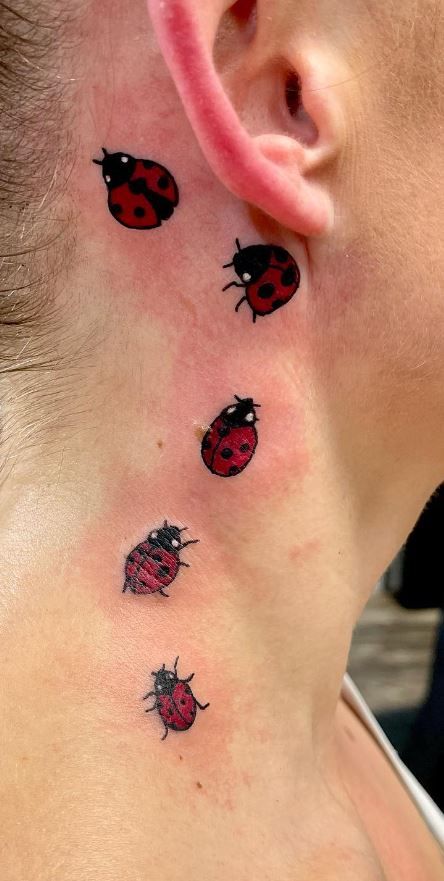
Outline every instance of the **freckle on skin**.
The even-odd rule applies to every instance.
[[[183,756],[181,755],[179,755],[179,760],[182,761],[183,760]]]
[[[202,784],[198,781],[196,781],[196,786],[198,789],[202,789],[203,788]]]
[[[194,431],[195,435],[200,442],[203,438],[208,430],[210,426],[208,425],[205,426],[201,425],[195,425]]]
[[[163,446],[163,442],[160,438],[157,442],[157,445],[160,450]]]

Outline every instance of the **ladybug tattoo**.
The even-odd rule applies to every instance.
[[[300,283],[300,271],[294,259],[288,251],[281,246],[273,245],[252,245],[242,249],[237,238],[236,241],[237,250],[230,263],[225,264],[223,268],[233,267],[240,281],[232,281],[223,287],[223,292],[232,287],[242,288],[245,292],[235,307],[236,313],[245,300],[252,310],[254,323],[258,316],[269,315],[290,301],[299,287]]]
[[[179,198],[177,185],[171,173],[163,166],[149,159],[137,159],[128,154],[120,152],[110,154],[103,148],[104,157],[100,160],[94,159],[94,163],[102,166],[102,175],[108,190],[108,207],[113,217],[124,226],[133,229],[152,229],[158,227],[173,214]]]
[[[187,546],[198,542],[198,540],[190,540],[182,543],[181,534],[187,527],[181,529],[177,526],[171,525],[165,520],[162,528],[151,531],[146,540],[135,547],[127,557],[125,568],[125,580],[123,591],[129,590],[136,594],[150,594],[158,592],[163,596],[168,597],[164,589],[169,586],[176,577],[180,567],[189,567],[189,564],[180,560],[180,551]]]
[[[262,405],[254,403],[252,398],[243,399],[235,395],[237,403],[229,405],[218,415],[209,428],[203,438],[201,448],[202,459],[207,467],[213,474],[223,477],[235,476],[243,471],[251,460],[255,452],[258,441],[257,431],[255,425],[257,421],[256,409]]]
[[[148,692],[143,699],[156,698],[153,706],[149,707],[146,712],[157,710],[164,725],[165,730],[161,740],[167,737],[169,730],[180,731],[188,730],[193,724],[196,718],[197,707],[201,710],[205,710],[209,705],[209,703],[202,705],[194,696],[189,684],[193,677],[194,672],[185,679],[179,679],[177,672],[178,657],[177,657],[172,671],[166,670],[164,663],[160,670],[151,673],[154,678],[154,690]]]

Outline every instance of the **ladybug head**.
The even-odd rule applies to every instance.
[[[235,395],[237,403],[225,408],[222,414],[224,421],[232,427],[249,426],[254,425],[257,420],[256,412],[256,408],[262,406],[254,402],[253,398],[247,398],[243,399]]]
[[[165,670],[165,663],[160,670],[151,672],[154,678],[154,689],[157,694],[171,694],[178,681],[177,668],[178,658],[176,658],[173,671]]]
[[[254,245],[241,248],[238,238],[236,242],[238,250],[233,257],[233,262],[232,264],[237,275],[244,284],[248,285],[258,281],[264,273],[268,267],[269,256],[267,246],[259,245]]]
[[[181,540],[181,532],[185,530],[173,525],[169,525],[165,519],[163,528],[153,530],[148,536],[148,540],[153,546],[160,547],[172,553],[178,553],[180,549],[184,546]]]
[[[109,189],[125,183],[129,181],[134,171],[136,160],[128,154],[120,152],[111,154],[108,153],[105,148],[102,148],[104,155],[102,160],[93,160],[94,163],[102,166],[102,174],[106,184]]]

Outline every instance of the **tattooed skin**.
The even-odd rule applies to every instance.
[[[201,450],[202,459],[207,467],[213,474],[224,477],[232,477],[242,472],[250,462],[255,452],[258,441],[258,437],[255,424],[258,420],[256,414],[256,408],[261,404],[255,404],[252,398],[241,399],[234,395],[237,402],[226,407],[215,419],[206,433],[202,441]]]
[[[290,301],[300,285],[300,271],[293,257],[282,247],[275,245],[254,245],[242,248],[236,238],[237,251],[229,264],[225,264],[223,268],[233,267],[240,281],[232,281],[223,287],[223,292],[232,287],[242,288],[245,292],[235,307],[236,312],[245,300],[251,308],[254,322],[258,316],[269,315]]]
[[[189,567],[189,564],[180,560],[180,551],[187,546],[198,542],[199,540],[190,540],[182,543],[181,534],[188,527],[180,528],[170,524],[165,520],[162,528],[152,530],[145,541],[136,546],[127,557],[125,568],[125,580],[123,591],[129,590],[136,594],[150,594],[158,592],[163,596],[168,597],[164,589],[169,586],[176,577],[180,567]]]
[[[172,216],[179,199],[177,185],[171,173],[163,166],[149,159],[137,159],[128,154],[119,152],[110,155],[103,147],[104,156],[102,160],[93,159],[94,164],[101,165],[103,178],[108,190],[108,206],[112,215],[120,224],[132,229],[153,229]]]
[[[142,699],[155,698],[153,706],[149,707],[146,712],[157,710],[165,728],[162,740],[167,737],[169,730],[178,731],[188,730],[194,723],[196,718],[197,708],[204,710],[208,707],[209,703],[202,705],[195,697],[189,685],[194,676],[194,672],[183,680],[178,677],[177,671],[178,657],[177,657],[172,671],[166,669],[164,663],[160,670],[152,672],[154,679],[154,689],[148,692]]]

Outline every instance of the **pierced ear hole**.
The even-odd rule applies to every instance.
[[[296,117],[302,109],[302,87],[301,80],[298,74],[293,71],[288,71],[285,82],[285,99],[288,111],[291,117]]]

